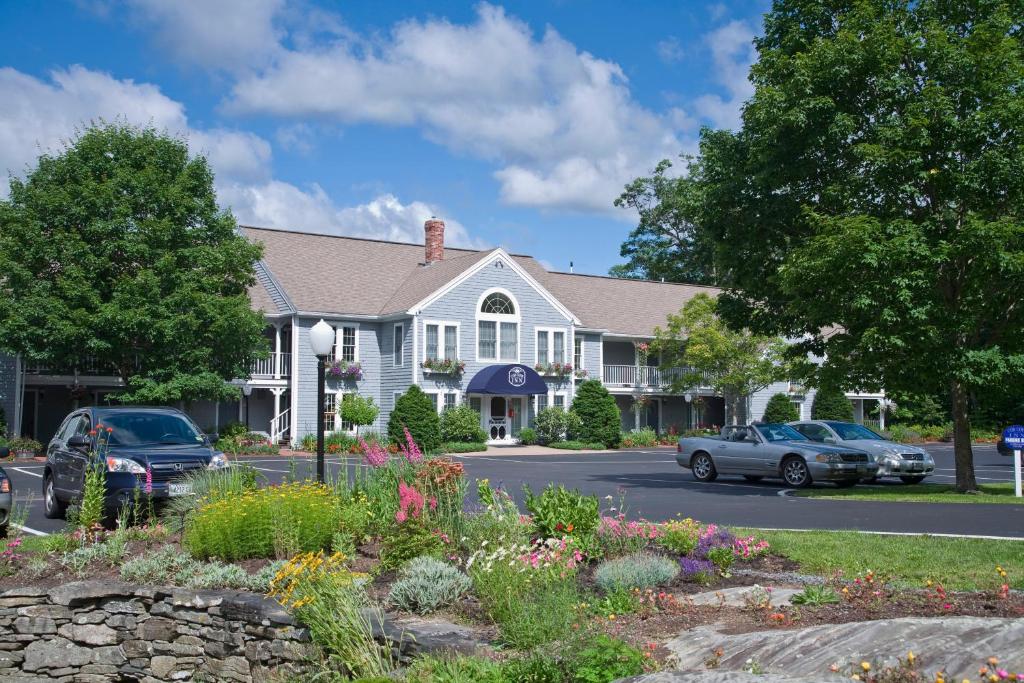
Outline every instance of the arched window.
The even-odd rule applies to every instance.
[[[492,290],[484,294],[479,301],[477,317],[477,358],[482,361],[494,360],[519,362],[519,314],[515,300],[509,292]]]
[[[482,313],[497,315],[515,315],[516,311],[515,306],[508,296],[500,292],[496,292],[489,295],[483,300],[480,311]]]

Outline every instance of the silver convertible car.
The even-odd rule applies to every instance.
[[[918,484],[935,471],[935,464],[931,455],[923,448],[902,444],[888,440],[863,425],[847,422],[823,420],[789,422],[788,424],[812,441],[846,446],[866,451],[879,466],[876,477],[898,476],[906,484]]]
[[[708,482],[715,480],[719,474],[738,474],[753,482],[766,478],[782,478],[790,487],[805,487],[816,481],[832,482],[841,487],[853,486],[862,479],[874,477],[879,467],[866,452],[844,446],[812,442],[789,425],[773,423],[756,423],[746,426],[724,427],[720,436],[681,438],[678,443],[676,460],[680,466],[691,469],[696,480]]]

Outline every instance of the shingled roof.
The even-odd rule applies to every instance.
[[[445,248],[445,260],[424,264],[424,246],[415,244],[243,226],[242,231],[249,239],[264,244],[264,257],[257,271],[258,283],[250,292],[254,307],[269,313],[292,311],[335,315],[380,316],[403,313],[487,256],[491,251]],[[579,319],[583,327],[623,335],[650,336],[656,326],[664,326],[668,314],[677,312],[688,299],[701,292],[716,296],[720,290],[709,287],[547,271],[535,258],[524,255],[512,255],[513,259]]]

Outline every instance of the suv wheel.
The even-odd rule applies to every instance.
[[[58,499],[55,490],[52,475],[48,471],[44,477],[43,489],[44,501],[44,516],[50,519],[59,519],[64,518],[67,506]]]
[[[783,461],[782,466],[782,474],[783,478],[788,485],[795,488],[803,488],[809,486],[812,481],[808,468],[804,460],[799,457],[793,456]]]
[[[693,459],[691,466],[694,476],[698,481],[705,482],[709,482],[713,481],[717,478],[718,474],[711,457],[705,453],[699,453]]]

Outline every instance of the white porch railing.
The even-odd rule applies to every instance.
[[[271,443],[277,443],[288,436],[290,433],[290,409],[286,409],[272,419],[270,423],[270,431],[269,429]]]
[[[683,375],[685,371],[681,368],[661,368],[654,366],[615,365],[604,365],[602,377],[605,385],[617,387],[637,387],[649,389],[665,389],[671,386],[673,380]],[[702,373],[701,380],[695,388],[702,388],[710,386],[710,374]]]
[[[287,352],[271,352],[267,358],[256,360],[253,364],[251,374],[253,378],[272,378],[276,379],[290,376],[291,364],[291,353]]]

